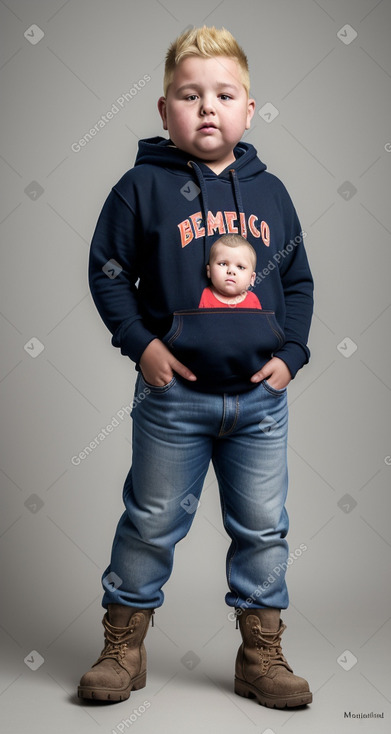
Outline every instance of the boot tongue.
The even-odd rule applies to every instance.
[[[256,615],[261,623],[262,629],[266,632],[278,632],[280,624],[280,610],[272,608],[263,608],[256,610]]]
[[[107,609],[108,613],[108,617],[109,623],[114,627],[123,628],[129,626],[130,620],[134,613],[140,610],[125,605],[115,604],[109,604]]]
[[[282,621],[278,620],[277,624],[273,624],[271,620],[267,620],[266,624],[263,619],[261,621],[260,615],[253,615],[248,615],[246,619],[246,625],[249,629],[253,628],[257,630],[259,633],[268,635],[275,636],[280,634],[280,628],[282,632],[286,628],[283,625]]]

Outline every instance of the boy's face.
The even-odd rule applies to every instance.
[[[239,64],[233,58],[225,57],[202,58],[194,56],[183,59],[175,69],[173,80],[168,89],[166,98],[162,96],[158,102],[158,108],[163,121],[163,126],[169,133],[171,139],[177,147],[202,160],[217,174],[235,160],[233,149],[241,138],[245,130],[249,128],[255,107],[255,101],[248,98],[247,93],[241,81]]]
[[[229,297],[237,296],[246,292],[250,286],[254,284],[256,273],[253,269],[253,263],[249,249],[244,245],[233,248],[223,244],[218,244],[214,246],[213,258],[208,266],[207,264],[207,275],[210,279],[215,290],[222,295]]]

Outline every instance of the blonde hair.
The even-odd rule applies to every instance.
[[[222,56],[233,58],[238,64],[242,83],[248,95],[250,90],[250,82],[247,56],[229,31],[224,28],[218,29],[214,27],[203,26],[202,28],[194,28],[187,30],[171,43],[166,54],[164,77],[164,96],[167,96],[168,88],[172,81],[175,70],[182,59],[191,56],[196,56],[207,58]]]
[[[238,234],[227,234],[222,236],[213,243],[210,250],[209,257],[209,265],[215,258],[215,249],[218,244],[221,244],[232,248],[236,248],[243,245],[247,247],[249,251],[251,258],[253,269],[254,271],[256,267],[257,257],[256,252],[254,248],[245,238]]]

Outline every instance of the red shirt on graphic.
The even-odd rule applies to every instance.
[[[206,287],[203,291],[199,305],[199,308],[216,308],[220,307],[233,308],[250,308],[263,309],[258,298],[253,292],[248,292],[245,298],[241,301],[237,303],[223,303],[215,296],[210,287]]]

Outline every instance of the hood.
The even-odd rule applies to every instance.
[[[267,169],[266,165],[259,160],[256,150],[253,145],[240,141],[234,150],[236,160],[217,176],[205,163],[176,147],[171,140],[159,136],[140,140],[135,165],[150,164],[161,166],[179,173],[188,172],[190,162],[196,163],[205,179],[230,179],[230,169],[234,169],[241,181],[252,177]]]

